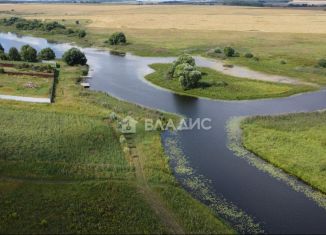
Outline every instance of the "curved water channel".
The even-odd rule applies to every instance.
[[[288,182],[272,176],[251,164],[244,158],[238,157],[228,147],[228,134],[226,128],[227,122],[234,116],[271,115],[292,112],[314,111],[326,108],[326,90],[283,98],[246,101],[217,101],[177,95],[166,90],[157,88],[144,80],[144,75],[153,71],[147,66],[152,63],[164,63],[171,62],[174,58],[152,58],[140,57],[128,54],[124,57],[90,49],[83,49],[87,56],[92,78],[90,81],[92,89],[106,92],[115,97],[152,108],[183,115],[189,118],[211,118],[212,129],[206,130],[181,131],[174,134],[167,132],[162,135],[162,140],[168,152],[166,141],[173,135],[177,135],[178,145],[186,158],[188,166],[192,168],[195,173],[206,179],[211,190],[215,196],[232,205],[238,210],[242,211],[253,219],[267,233],[326,233],[326,210],[304,193],[289,186]],[[11,46],[19,47],[27,43],[38,49],[50,46],[56,51],[57,56],[61,56],[63,52],[71,46],[67,44],[52,44],[43,39],[31,37],[18,37],[13,34],[0,33],[0,42],[7,51]],[[183,175],[175,171],[177,177],[183,185]],[[242,228],[239,232],[250,232],[250,228]],[[205,66],[205,59],[200,58],[200,65]],[[207,60],[207,66],[213,62]],[[172,160],[172,168],[175,170],[175,166]],[[309,186],[301,185],[309,190]],[[192,194],[197,197],[195,190]],[[321,196],[323,201],[325,196]]]

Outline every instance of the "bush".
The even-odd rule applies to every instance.
[[[324,68],[326,68],[326,59],[320,59],[318,62],[318,66]]]
[[[85,54],[78,49],[76,48],[72,48],[70,49],[64,53],[63,57],[62,57],[65,62],[69,65],[71,66],[76,65],[84,65],[88,62],[87,61]]]
[[[46,23],[44,26],[44,30],[49,31],[51,31],[57,29],[63,29],[67,28],[63,25],[58,23],[59,22],[54,21],[52,22]]]
[[[39,52],[38,57],[41,60],[53,60],[57,57],[56,56],[54,52],[51,48],[45,48],[43,49]]]
[[[219,54],[223,52],[222,51],[220,48],[216,48],[215,47],[214,52]]]
[[[230,57],[234,56],[235,52],[235,50],[231,47],[226,47],[225,46],[224,51],[225,56]]]
[[[36,62],[37,60],[37,52],[34,48],[29,45],[25,45],[21,47],[21,49],[20,53],[23,60],[29,62]]]
[[[5,72],[4,68],[0,67],[0,74],[4,74]]]
[[[243,56],[245,56],[245,58],[253,58],[255,56],[251,53],[247,53]]]
[[[4,52],[4,49],[1,43],[0,44],[0,51],[3,52]]]
[[[127,42],[125,34],[122,32],[116,32],[114,33],[110,36],[109,41],[110,45],[114,45],[125,44]]]
[[[8,56],[9,60],[16,61],[20,61],[21,59],[21,57],[18,50],[16,49],[18,48],[12,47],[11,47],[9,51]]]
[[[80,38],[84,38],[86,35],[86,31],[84,30],[80,30],[78,33],[78,37]]]
[[[285,65],[287,62],[284,60],[282,60],[281,59],[280,64]]]

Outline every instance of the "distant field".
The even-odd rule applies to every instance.
[[[14,9],[16,13],[22,13],[28,15],[32,18],[50,19],[88,19],[92,21],[89,27],[99,28],[132,29],[155,29],[204,30],[253,31],[270,32],[303,33],[326,33],[326,14],[322,11],[287,9],[240,7],[218,6],[164,6],[112,5],[84,5],[80,4],[68,5],[53,4],[49,5],[41,4],[35,4],[29,5],[25,4],[15,5],[7,5],[1,5],[1,11],[10,11]]]

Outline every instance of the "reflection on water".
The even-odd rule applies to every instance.
[[[201,130],[183,131],[177,133],[178,141],[190,167],[198,174],[209,180],[212,192],[232,203],[235,207],[240,208],[261,224],[266,232],[273,233],[326,233],[326,210],[320,207],[303,193],[295,191],[285,182],[272,177],[251,165],[245,160],[236,156],[227,146],[226,122],[233,116],[239,116],[265,114],[276,114],[287,112],[311,111],[326,108],[326,92],[322,91],[284,98],[249,101],[216,101],[176,95],[163,89],[159,89],[145,81],[142,77],[152,71],[147,65],[154,63],[170,63],[175,58],[164,58],[140,57],[128,54],[124,56],[118,56],[93,49],[87,48],[82,50],[86,53],[91,70],[92,77],[89,81],[92,89],[107,92],[116,97],[152,108],[180,114],[190,117],[204,117],[211,118],[213,128],[208,131]],[[7,51],[12,46],[18,47],[29,42],[38,49],[50,46],[54,49],[57,55],[61,56],[64,51],[69,48],[70,44],[49,44],[46,40],[32,37],[16,37],[14,34],[1,34],[0,41]],[[212,61],[206,61],[200,58],[200,66],[212,65]],[[181,183],[184,176],[176,171],[175,172]],[[162,140],[166,145],[166,138]],[[249,232],[245,228],[242,232]]]

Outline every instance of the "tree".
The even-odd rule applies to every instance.
[[[87,59],[84,53],[82,52],[77,48],[72,48],[70,49],[64,53],[63,57],[62,57],[65,62],[69,65],[71,66],[76,65],[85,65],[87,63]]]
[[[38,55],[38,58],[42,60],[54,60],[56,56],[54,52],[51,48],[47,47],[49,48],[45,48],[40,51]]]
[[[36,62],[37,60],[37,52],[34,48],[29,45],[25,45],[21,47],[21,51],[20,53],[23,60],[29,62]]]
[[[169,75],[172,77],[179,77],[180,75],[179,73],[182,66],[184,66],[186,66],[181,64],[187,64],[191,66],[195,66],[195,62],[194,58],[187,54],[183,54],[178,57],[176,61],[174,61],[172,66],[169,72]],[[176,70],[179,65],[183,65],[180,67],[178,68],[178,72],[175,72]]]
[[[4,52],[4,49],[2,45],[1,44],[0,42],[0,51],[3,52]]]
[[[185,90],[197,87],[198,86],[198,82],[202,77],[202,76],[201,72],[197,70],[192,70],[194,71],[186,71],[183,76],[180,76],[179,79],[181,85],[184,90]]]
[[[21,57],[18,50],[16,49],[18,48],[12,47],[11,47],[8,54],[9,60],[16,61],[20,61],[21,59]]]
[[[125,34],[122,32],[116,32],[114,33],[110,36],[109,41],[110,45],[114,45],[125,44],[127,41]]]
[[[0,60],[8,60],[8,58],[6,54],[2,51],[0,51]]]
[[[227,57],[231,57],[234,56],[235,52],[235,50],[231,47],[225,47],[224,49],[224,53]]]

